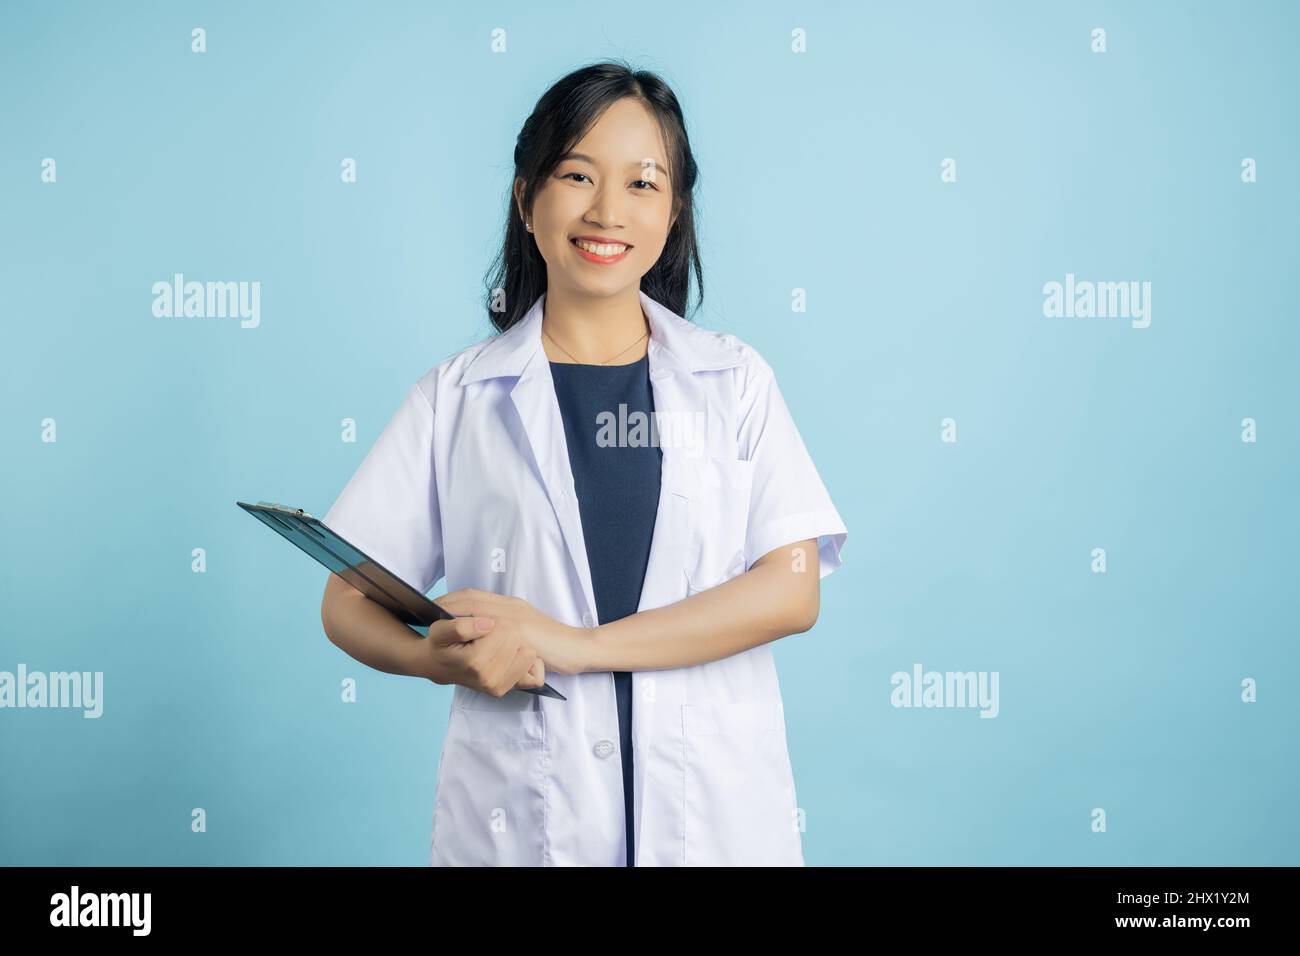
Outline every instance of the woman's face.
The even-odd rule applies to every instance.
[[[652,115],[636,98],[625,98],[613,103],[559,164],[536,195],[531,219],[534,239],[547,266],[548,289],[561,284],[585,295],[608,296],[638,284],[659,258],[672,223],[673,194],[660,129]],[[521,181],[516,183],[517,206],[523,189]]]

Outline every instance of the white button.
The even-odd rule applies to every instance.
[[[594,616],[589,612],[584,612],[582,619],[585,626],[590,627],[594,626],[595,622]]]
[[[607,739],[604,739],[595,744],[594,751],[598,757],[607,758],[614,752],[615,748],[613,742]]]

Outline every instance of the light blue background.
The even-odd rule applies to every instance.
[[[411,384],[433,364],[487,334],[480,279],[499,240],[514,137],[539,94],[568,69],[610,55],[662,73],[682,98],[700,166],[706,326],[735,332],[768,358],[849,531],[844,567],[825,580],[818,627],[776,645],[809,864],[1297,864],[1297,850],[1297,359],[1297,6],[1289,3],[940,4],[666,3],[652,5],[514,4],[6,3],[0,16],[0,267],[5,298],[3,442],[3,669],[104,671],[106,712],[0,710],[0,862],[30,864],[425,864],[437,762],[451,689],[371,671],[328,643],[318,617],[326,572],[235,508],[234,500],[278,499],[323,515]],[[1041,286],[1070,272],[1082,279],[1152,281],[1152,324],[1043,317]],[[260,280],[263,322],[153,318],[151,285],[177,272],[198,280]],[[890,674],[924,668],[1000,672],[1001,713],[892,708]],[[341,158],[358,159],[359,183],[340,183]],[[359,704],[338,702],[343,678],[359,681]],[[809,53],[790,53],[791,28],[807,28]],[[208,832],[190,833],[190,808],[207,808]],[[208,53],[190,53],[192,27],[207,28]],[[339,441],[341,418],[359,421],[357,444]],[[40,183],[42,158],[57,159],[58,184]],[[1090,573],[1092,548],[1107,549],[1108,573]],[[1108,53],[1089,51],[1094,26],[1107,28]],[[1240,702],[1242,678],[1258,680],[1259,702]],[[790,313],[794,287],[808,289],[808,313]],[[939,182],[943,158],[957,158],[958,182]],[[494,27],[509,31],[504,56],[488,49]],[[39,441],[44,417],[58,420],[58,443]],[[1258,160],[1258,183],[1239,181],[1245,156]],[[1245,416],[1259,422],[1256,445],[1239,440]],[[190,573],[193,547],[207,549],[207,573]],[[940,443],[940,420],[951,416],[960,441]],[[1107,833],[1091,832],[1091,808],[1107,810]]]

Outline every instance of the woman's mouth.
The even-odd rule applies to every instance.
[[[615,242],[605,243],[595,242],[579,238],[569,240],[575,249],[587,260],[599,264],[610,264],[620,261],[632,247],[624,243]]]

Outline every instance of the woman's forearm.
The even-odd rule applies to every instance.
[[[772,551],[741,575],[669,606],[643,611],[590,630],[590,652],[585,671],[634,671],[685,667],[721,659],[784,636],[809,630],[815,622],[819,612],[820,570],[815,538]]]
[[[321,605],[322,625],[331,642],[358,661],[381,671],[406,676],[429,677],[427,671],[429,659],[422,636],[401,622],[385,609],[332,573]]]

